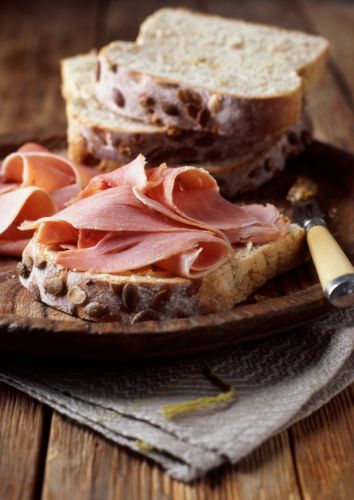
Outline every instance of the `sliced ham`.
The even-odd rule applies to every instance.
[[[32,231],[27,230],[25,234],[20,232],[17,228],[24,220],[35,220],[42,217],[49,216],[61,209],[88,184],[93,175],[97,174],[97,170],[80,165],[76,165],[62,157],[51,153],[46,147],[33,143],[26,143],[18,151],[7,156],[1,165],[0,180],[0,254],[20,256],[26,243],[32,235]]]
[[[56,209],[50,195],[44,189],[33,187],[28,187],[1,195],[0,199],[1,201],[2,210],[0,210],[0,236],[2,238],[10,232],[14,232],[18,229],[12,224],[19,219],[37,219],[44,213],[51,215],[55,213]],[[22,236],[24,234],[18,233]]]
[[[21,232],[18,228],[22,221],[28,219],[36,219],[44,214],[49,216],[55,213],[56,208],[48,192],[40,188],[32,187],[28,187],[6,193],[0,196],[0,254],[20,256],[25,246],[33,234],[31,231]]]
[[[157,168],[145,171],[144,166],[144,158],[140,154],[133,162],[110,173],[97,176],[90,182],[85,190],[80,194],[81,198],[95,194],[104,190],[125,185],[133,186],[135,196],[148,207],[178,222],[206,229],[210,228],[223,232],[231,243],[243,242],[251,239],[255,243],[261,243],[276,239],[284,232],[284,226],[278,222],[279,212],[275,207],[269,204],[265,206],[256,204],[245,207],[239,207],[226,200],[220,195],[218,185],[208,172],[203,169],[192,167],[167,168],[165,164]]]
[[[0,195],[14,190],[19,188],[22,186],[18,183],[13,183],[2,181],[0,176]]]
[[[37,235],[37,241],[38,241],[47,245],[52,244],[61,244],[59,245],[76,243],[78,239],[79,235],[79,231],[71,225],[66,222],[49,221],[46,223],[40,225]]]
[[[181,231],[192,230],[191,225],[178,222],[171,218],[167,217],[156,211],[148,208],[135,196],[133,189],[129,186],[122,186],[114,188],[108,189],[93,196],[88,198],[84,198],[71,205],[49,218],[44,218],[28,223],[23,224],[22,229],[32,230],[38,228],[42,223],[49,222],[66,222],[79,229],[95,230],[113,232],[128,231],[151,232]],[[51,241],[45,241],[41,240],[41,243],[47,244]]]
[[[139,269],[146,266],[158,263],[160,268],[165,269],[173,274],[189,278],[196,278],[218,267],[233,254],[232,249],[227,242],[207,232],[198,230],[185,232],[171,233],[109,233],[93,247],[83,249],[63,251],[58,254],[57,263],[69,268],[94,272],[117,273]]]
[[[113,187],[126,186],[136,187],[139,189],[144,189],[148,181],[145,166],[146,162],[144,156],[140,154],[138,157],[128,164],[117,169],[110,173],[98,175],[91,179],[84,190],[78,195],[77,200],[89,197],[102,191]]]
[[[271,205],[264,206],[255,204],[244,207],[237,206],[224,199],[220,194],[216,181],[205,170],[192,167],[182,167],[174,169],[167,169],[162,172],[163,182],[147,193],[148,197],[155,200],[168,207],[176,213],[196,224],[202,224],[207,227],[223,231],[232,244],[250,239],[255,243],[262,243],[277,238],[282,234],[283,226],[277,224],[279,213],[277,209]]]
[[[67,268],[93,272],[116,273],[130,272],[152,265],[176,275],[191,278],[199,277],[218,267],[234,253],[231,244],[251,240],[256,243],[269,241],[278,238],[282,233],[283,228],[279,220],[279,213],[275,207],[258,205],[238,207],[222,198],[215,181],[206,171],[192,167],[169,168],[164,164],[157,168],[146,171],[144,158],[140,155],[129,164],[113,172],[94,177],[79,195],[76,202],[50,217],[46,217],[22,225],[23,230],[38,229],[36,238],[39,243],[47,244],[56,243],[63,249],[58,252],[57,262]]]
[[[27,149],[10,154],[3,162],[2,167],[2,181],[5,182],[4,189],[6,189],[6,184],[11,183],[20,187],[36,186],[45,189],[56,197],[59,210],[73,197],[77,195],[97,172],[95,169],[79,165],[75,165],[68,160],[52,153],[43,151],[44,148],[38,151],[33,151],[31,146],[29,152]],[[64,189],[70,186],[70,189]]]

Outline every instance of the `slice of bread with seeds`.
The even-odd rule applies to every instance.
[[[185,129],[207,130],[220,135],[234,135],[257,142],[268,135],[278,136],[298,120],[305,91],[317,83],[324,71],[328,50],[328,42],[323,38],[302,33],[196,13],[181,9],[163,9],[146,20],[142,27],[137,44],[118,41],[112,43],[100,50],[96,89],[99,100],[116,113],[149,123],[170,125]]]
[[[37,299],[57,309],[80,318],[93,321],[119,321],[126,324],[131,324],[148,320],[158,320],[219,312],[229,310],[246,299],[269,279],[298,265],[304,258],[304,230],[298,225],[288,223],[288,233],[277,240],[263,245],[236,246],[233,258],[218,269],[199,279],[188,279],[172,276],[164,272],[146,271],[139,273],[121,275],[101,274],[68,270],[55,263],[56,252],[51,248],[38,244],[33,239],[24,252],[23,259],[18,268],[21,282]]]

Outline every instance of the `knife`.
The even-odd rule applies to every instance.
[[[354,268],[353,266],[327,227],[324,217],[316,200],[317,190],[317,185],[310,179],[304,177],[300,177],[290,189],[287,196],[287,200],[292,204],[295,221],[304,227],[308,245],[321,285],[325,295],[332,305],[339,308],[347,307],[354,304]]]

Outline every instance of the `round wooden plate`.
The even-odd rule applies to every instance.
[[[248,301],[232,310],[224,313],[163,321],[150,321],[128,326],[117,323],[92,323],[74,318],[37,302],[20,284],[17,278],[15,260],[2,258],[0,262],[0,352],[21,355],[39,355],[59,357],[142,359],[175,356],[216,349],[278,333],[313,319],[331,309],[324,298],[311,263],[304,264],[297,269],[271,280]],[[290,207],[286,205],[285,197],[289,188],[299,175],[311,176],[319,185],[319,204],[326,213],[329,226],[348,254],[352,253],[354,233],[354,157],[333,147],[315,141],[305,154],[292,163],[284,173],[255,192],[242,196],[242,201],[273,202],[289,214]],[[0,138],[0,153],[2,157],[30,137],[26,135],[15,138],[6,137]],[[64,138],[34,137],[30,138],[55,149],[64,146]]]

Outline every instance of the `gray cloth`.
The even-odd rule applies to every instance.
[[[163,466],[173,477],[185,481],[191,481],[224,462],[235,463],[271,436],[313,412],[354,380],[354,309],[335,312],[311,325],[253,344],[238,346],[225,351],[179,361],[171,361],[125,366],[115,363],[75,367],[55,364],[44,366],[34,366],[1,362],[0,379],[50,406],[59,412],[95,430],[110,439],[148,456]],[[229,397],[198,410],[189,411],[167,419],[164,412],[165,405],[184,402],[203,397],[218,396],[223,390]],[[228,391],[228,384],[235,389],[235,395]]]

